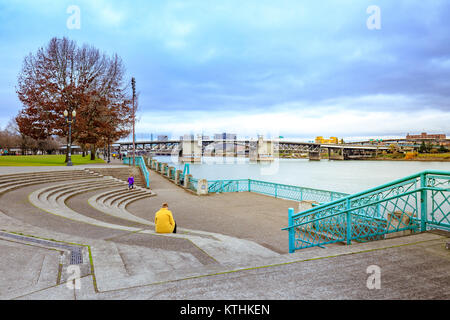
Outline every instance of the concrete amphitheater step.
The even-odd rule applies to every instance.
[[[127,211],[111,205],[111,200],[115,199],[117,195],[129,194],[130,191],[123,192],[122,189],[115,189],[117,190],[108,191],[94,196],[88,199],[88,203],[99,211],[112,216],[123,219],[135,222],[153,226],[153,223],[149,221],[133,215]],[[155,195],[147,191],[147,195],[145,197],[149,197]],[[144,198],[144,194],[142,195]]]
[[[142,229],[113,224],[105,222],[86,216],[81,213],[77,212],[66,206],[64,197],[60,197],[57,201],[48,202],[50,201],[40,200],[38,196],[44,189],[40,189],[33,192],[29,195],[29,201],[35,206],[42,210],[60,217],[66,218],[71,220],[96,226],[101,227],[121,230],[125,231],[134,232],[141,230]]]
[[[130,172],[131,171],[135,171],[134,178],[136,187],[137,186],[146,187],[144,180],[141,177],[141,175],[138,168],[135,168],[129,167],[123,166],[125,167],[117,168],[92,168],[91,170],[99,174],[105,175],[109,175],[121,180],[127,182]]]
[[[79,182],[73,183],[68,188],[66,184],[58,186],[62,189],[60,189],[56,186],[52,186],[44,189],[44,191],[38,194],[38,198],[41,202],[46,203],[65,206],[65,202],[68,198],[80,193],[117,186],[121,183],[111,179],[107,178],[103,178],[95,181],[85,183]]]
[[[75,182],[69,183],[62,187],[60,186],[55,186],[51,187],[45,192],[39,195],[39,198],[45,198],[50,199],[55,198],[59,195],[64,191],[66,190],[70,191],[71,190],[75,187],[82,187],[95,186],[99,184],[99,181],[96,179],[91,179],[89,180],[76,180]]]
[[[84,178],[82,179],[96,178],[95,176],[89,177],[90,176],[80,177],[58,176],[54,176],[52,177],[43,177],[39,179],[25,180],[20,180],[10,183],[4,184],[0,184],[0,194],[20,188],[26,186],[48,183],[66,181],[78,179]]]
[[[63,173],[41,174],[43,175],[37,174],[22,176],[16,175],[18,176],[12,176],[6,177],[0,176],[0,184],[1,184],[5,185],[9,183],[13,183],[19,181],[29,181],[42,179],[46,179],[50,178],[59,177],[63,178],[64,177],[69,179],[87,177],[97,177],[97,176],[90,174],[82,172],[74,174],[68,173]]]
[[[109,205],[112,206],[118,207],[120,205],[121,201],[131,198],[133,198],[141,196],[151,196],[151,194],[144,191],[134,190],[129,190],[128,193],[122,193],[118,196],[112,199],[112,201],[110,201]]]
[[[60,197],[56,203],[50,203],[43,201],[39,201],[37,195],[43,190],[37,190],[30,195],[30,201],[36,206],[50,213],[70,219],[89,224],[101,227],[116,229],[132,232],[140,232],[144,234],[185,239],[189,240],[219,262],[226,262],[235,261],[238,257],[247,259],[253,257],[264,257],[278,255],[278,254],[251,241],[243,239],[239,239],[215,233],[180,228],[180,233],[174,234],[158,234],[151,230],[146,230],[109,223],[93,218],[84,215],[69,208],[65,204],[65,197]],[[131,214],[125,216],[123,211],[115,210],[113,211],[109,208],[103,208],[109,215],[113,212],[117,214],[117,217],[123,218],[127,220],[131,219]],[[139,220],[139,222],[146,222],[147,226],[153,224],[146,221]],[[138,220],[135,216],[134,221]]]
[[[50,197],[47,198],[47,201],[54,203],[59,203],[63,204],[67,199],[81,193],[88,192],[100,189],[106,189],[104,188],[114,187],[118,185],[116,182],[109,182],[99,181],[98,183],[78,186],[74,186],[73,188],[60,191],[55,193]]]
[[[24,172],[20,173],[4,174],[0,175],[0,180],[5,178],[14,177],[24,177],[37,176],[43,176],[48,175],[50,176],[56,174],[66,174],[70,175],[83,174],[89,174],[90,170],[82,169],[75,169],[73,170],[60,170],[44,171],[40,171]]]

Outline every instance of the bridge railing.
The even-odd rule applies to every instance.
[[[147,188],[149,188],[149,172],[145,163],[145,161],[143,157],[141,156],[136,156],[135,159],[135,165],[140,167],[141,171],[142,172],[145,179],[145,183]],[[131,165],[133,160],[132,159],[134,158],[130,157],[124,157],[123,159],[123,163],[129,165]]]
[[[450,230],[450,172],[428,170],[355,194],[327,203],[296,214],[293,209],[289,209],[289,226],[282,229],[289,231],[289,251],[318,246],[339,242],[364,241],[383,239],[390,233],[424,231],[435,228]]]

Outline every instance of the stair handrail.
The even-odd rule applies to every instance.
[[[406,213],[414,224],[407,227],[397,227],[397,230],[404,229],[416,230],[420,224],[420,231],[427,231],[427,225],[446,229],[450,227],[450,209],[445,212],[446,205],[450,203],[450,197],[445,193],[450,191],[450,171],[436,170],[427,170],[398,179],[389,182],[357,193],[352,194],[340,199],[315,206],[310,209],[296,213],[292,208],[288,210],[289,226],[281,229],[289,231],[289,252],[293,252],[298,249],[295,245],[296,241],[309,244],[300,248],[312,246],[322,246],[323,244],[335,242],[331,240],[333,232],[341,232],[340,236],[342,239],[342,232],[346,233],[347,244],[351,243],[353,228],[362,226],[358,220],[370,221],[369,227],[374,227],[375,220],[382,216],[375,217],[373,212],[369,214],[359,214],[360,210],[376,207],[378,212],[379,207],[386,203],[381,211],[385,212],[390,201],[396,201],[394,209],[397,208],[397,203],[400,198],[407,197],[407,201],[403,202],[405,206],[400,212],[402,218]],[[304,235],[311,236],[311,232],[320,234],[324,229],[328,232],[324,240],[316,241],[317,243],[308,242]],[[364,237],[380,236],[393,232],[390,228],[382,231],[372,232],[365,232]],[[428,191],[431,191],[431,208],[428,204]],[[435,220],[434,213],[442,214],[440,220]],[[436,195],[441,195],[440,204],[437,206]],[[389,226],[395,212],[387,212],[391,215]],[[412,215],[420,213],[420,218]],[[406,208],[413,211],[408,214]],[[416,200],[411,205],[410,200]],[[304,220],[296,223],[295,220]],[[296,228],[299,233],[297,238]],[[431,213],[431,219],[427,216]],[[315,225],[319,224],[319,230]],[[354,221],[351,216],[356,217]],[[362,237],[360,233],[357,237]],[[440,183],[441,187],[437,187]],[[332,218],[335,220],[327,220]]]

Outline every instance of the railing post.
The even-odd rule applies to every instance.
[[[421,232],[422,232],[426,231],[427,213],[427,190],[423,189],[426,187],[426,175],[422,173],[420,176],[421,197]]]
[[[251,192],[251,179],[248,179],[248,192]]]
[[[295,251],[295,230],[293,226],[294,224],[293,217],[294,213],[294,209],[293,208],[289,208],[288,211],[288,224],[290,228],[289,229],[289,253],[294,253]]]
[[[352,229],[352,225],[350,207],[350,201],[351,200],[347,199],[347,204],[346,225],[347,232],[346,233],[346,241],[347,245],[350,245],[351,243]]]
[[[277,186],[279,185],[275,184],[275,188],[274,192],[275,194],[275,198],[277,198],[277,188],[278,190]]]

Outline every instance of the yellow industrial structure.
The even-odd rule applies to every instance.
[[[331,137],[328,139],[326,139],[321,136],[317,136],[315,139],[315,143],[320,144],[343,144],[343,139],[339,139],[336,137]]]

